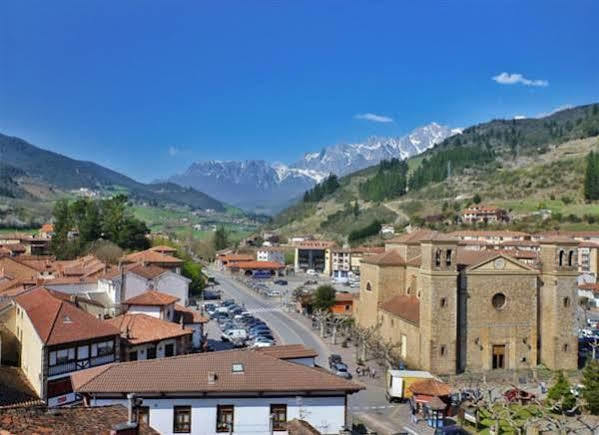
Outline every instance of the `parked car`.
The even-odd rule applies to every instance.
[[[329,367],[330,368],[332,369],[335,364],[342,363],[342,358],[340,355],[336,354],[331,354],[328,359]]]
[[[255,348],[266,347],[270,347],[274,344],[267,341],[266,342],[258,341],[259,342],[254,342],[250,347]]]
[[[345,363],[341,362],[338,362],[333,365],[333,371],[348,371],[348,367]]]
[[[281,295],[281,292],[277,290],[271,290],[266,294],[270,297],[277,297]]]
[[[314,280],[308,280],[306,281],[305,281],[304,285],[317,285],[318,283],[318,281]]]
[[[318,274],[317,273],[314,269],[308,269],[306,272],[307,276],[308,275],[314,276]]]
[[[352,379],[352,376],[347,369],[348,368],[339,367],[334,373],[338,376],[342,377],[346,379]]]
[[[216,311],[216,305],[212,303],[205,303],[203,306],[204,311],[208,314],[210,315]]]
[[[247,333],[244,329],[240,329],[238,328],[236,329],[230,329],[226,331],[221,335],[221,339],[224,341],[245,340],[247,339]]]
[[[274,284],[280,285],[284,285],[283,286],[288,284],[288,281],[283,279],[278,279],[274,281]]]

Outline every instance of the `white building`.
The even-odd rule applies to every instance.
[[[256,261],[263,261],[276,262],[285,265],[285,256],[283,248],[271,247],[260,247],[256,252]]]
[[[275,431],[285,432],[287,422],[293,419],[303,419],[323,434],[336,434],[346,426],[347,396],[358,391],[364,387],[320,369],[282,359],[256,350],[235,350],[209,353],[193,354],[176,357],[114,364],[102,370],[88,370],[72,375],[73,388],[82,395],[87,406],[98,406],[118,404],[127,405],[127,395],[133,393],[142,404],[137,409],[141,419],[146,420],[152,428],[163,434],[181,433],[212,434],[223,432],[238,434],[269,434]]]
[[[116,307],[124,301],[139,295],[151,289],[174,296],[184,305],[189,304],[189,286],[191,280],[171,270],[153,266],[134,265],[125,268],[110,275],[102,278],[98,281],[97,290],[101,292],[105,292]]]

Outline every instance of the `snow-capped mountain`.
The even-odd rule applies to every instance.
[[[382,160],[394,158],[404,159],[422,153],[447,137],[460,132],[459,129],[453,129],[434,123],[414,130],[409,134],[402,137],[371,137],[362,143],[333,145],[318,153],[308,153],[298,162],[293,166],[297,168],[308,169],[327,174],[332,173],[343,175],[376,164]]]
[[[319,152],[306,153],[301,160],[291,165],[276,162],[272,163],[261,160],[233,161],[206,161],[193,163],[184,173],[172,177],[168,180],[184,186],[191,186],[219,199],[245,209],[269,213],[276,212],[289,204],[305,191],[331,173],[343,175],[374,165],[385,159],[398,158],[404,159],[422,153],[447,137],[462,132],[458,129],[453,129],[434,123],[416,129],[404,137],[372,137],[361,143],[339,144],[328,147]]]

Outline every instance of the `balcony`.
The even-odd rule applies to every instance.
[[[115,361],[115,355],[113,352],[112,354],[108,354],[81,360],[75,361],[70,361],[52,366],[49,366],[48,373],[49,376],[53,376],[72,372],[92,367],[110,363]]]

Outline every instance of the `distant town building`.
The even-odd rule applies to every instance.
[[[381,235],[386,236],[395,234],[395,229],[393,225],[388,225],[386,224],[381,226],[381,230],[380,231]]]
[[[256,254],[256,261],[265,261],[276,262],[285,265],[285,252],[283,248],[277,247],[262,247],[257,249]]]
[[[471,224],[478,223],[496,223],[509,221],[509,216],[506,210],[496,207],[479,205],[475,205],[463,210],[461,214],[463,222]]]
[[[295,271],[304,270],[302,271],[312,270],[327,275],[331,275],[331,267],[332,249],[337,245],[332,241],[324,241],[305,241],[295,245],[295,260],[294,265]]]

